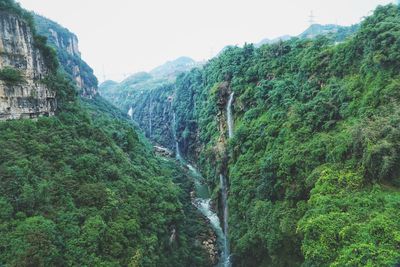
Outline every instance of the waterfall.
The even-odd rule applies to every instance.
[[[229,234],[228,215],[228,187],[227,178],[221,172],[220,177],[220,183],[222,200],[223,216],[223,227],[225,238],[224,243],[225,241],[224,248],[224,267],[231,267],[230,254]],[[234,134],[234,129],[233,120],[234,122],[232,111],[232,106],[234,99],[234,93],[231,93],[228,102],[226,110],[227,114],[227,118],[228,134],[229,138],[233,138]]]
[[[177,139],[176,130],[177,126],[176,119],[176,115],[174,111],[173,116],[173,130],[172,128],[173,135],[175,142],[175,147],[176,159],[181,160],[182,160],[181,154],[180,151],[179,144]]]
[[[232,108],[232,104],[234,100],[234,93],[231,93],[229,99],[227,107],[227,120],[228,128],[229,138],[233,138],[234,134],[234,132],[233,127],[234,129],[233,121]]]
[[[223,215],[223,227],[225,238],[224,243],[225,241],[224,248],[224,267],[228,267],[231,266],[230,259],[230,246],[228,236],[228,192],[227,187],[226,178],[224,175],[220,174],[220,180],[222,197]]]
[[[130,108],[127,114],[131,119],[132,121],[133,117],[133,109],[131,105]]]
[[[220,177],[222,196],[223,214],[224,220],[222,224],[216,212],[213,211],[210,194],[208,187],[204,182],[204,179],[198,170],[190,164],[187,163],[180,153],[179,144],[177,137],[177,126],[176,115],[174,111],[173,116],[173,136],[175,141],[176,159],[180,161],[180,163],[189,169],[191,176],[194,180],[196,197],[193,201],[193,205],[209,220],[212,228],[217,236],[218,244],[222,251],[218,265],[215,267],[231,267],[230,256],[230,247],[228,237],[228,205],[227,201],[228,193],[226,179],[221,173]],[[233,99],[233,95],[232,93],[229,103],[232,105]],[[228,113],[232,110],[228,105]]]
[[[217,236],[218,244],[222,251],[219,262],[217,266],[220,267],[230,267],[226,264],[227,260],[229,263],[229,248],[227,248],[228,241],[223,229],[222,229],[220,220],[216,212],[214,212],[211,203],[210,193],[207,185],[205,184],[204,179],[198,170],[193,166],[185,161],[185,160],[181,155],[177,138],[176,130],[177,128],[176,115],[174,111],[173,116],[173,135],[175,142],[176,155],[176,159],[180,161],[180,163],[188,168],[190,172],[191,176],[194,180],[195,190],[195,194],[196,196],[192,203],[200,212],[204,216],[209,220],[212,228]]]
[[[176,140],[175,144],[176,152],[176,157],[179,161],[180,160],[182,159],[179,147],[179,144]]]
[[[222,229],[220,220],[216,212],[213,211],[211,203],[210,193],[208,189],[208,186],[204,183],[204,179],[197,169],[190,164],[186,163],[184,159],[180,158],[181,163],[187,166],[193,179],[195,183],[195,189],[196,197],[193,201],[193,205],[207,218],[209,219],[211,226],[215,233],[217,237],[218,243],[222,251],[219,262],[217,267],[230,267],[229,256],[229,246],[228,241],[223,229]]]

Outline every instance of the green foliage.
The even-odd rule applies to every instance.
[[[399,235],[400,224],[398,218],[399,212],[396,207],[400,202],[400,196],[397,191],[388,190],[379,186],[370,187],[360,190],[366,182],[361,174],[345,170],[337,171],[339,169],[344,169],[338,166],[325,167],[319,171],[319,177],[315,187],[311,192],[311,197],[308,203],[309,209],[299,223],[299,230],[304,236],[302,249],[306,259],[304,266],[393,266],[400,262],[400,253],[398,249],[400,244]]]
[[[213,59],[201,70],[192,71],[177,79],[174,109],[177,115],[177,134],[187,157],[197,159],[210,185],[218,188],[218,176],[222,166],[221,147],[228,147],[230,190],[229,202],[231,231],[230,235],[235,265],[240,266],[371,266],[393,266],[400,262],[398,252],[398,212],[392,208],[400,203],[398,187],[400,183],[399,116],[399,47],[400,11],[398,6],[390,5],[377,8],[373,16],[366,18],[352,37],[339,44],[334,43],[335,38],[323,36],[313,39],[296,39],[256,48],[249,45],[228,48],[218,57]],[[225,112],[229,92],[234,92],[235,138],[226,142]]]
[[[4,81],[6,84],[11,85],[19,84],[25,81],[22,73],[18,70],[11,67],[4,67],[4,68],[0,70],[0,80]]]
[[[19,17],[24,20],[32,33],[34,38],[35,45],[41,52],[44,59],[46,65],[51,72],[56,72],[58,67],[58,63],[55,51],[47,45],[47,38],[38,34],[37,35],[34,19],[32,13],[21,8],[20,4],[15,2],[14,0],[0,0],[0,10],[13,14]]]
[[[375,12],[358,26],[339,30],[335,33],[310,39],[297,38],[255,48],[251,45],[228,47],[217,57],[211,60],[201,69],[195,69],[178,77],[174,84],[165,88],[138,91],[131,95],[138,84],[128,87],[108,86],[107,96],[126,112],[132,104],[145,110],[134,117],[143,129],[148,129],[149,122],[156,117],[163,123],[154,124],[154,129],[173,124],[171,114],[175,112],[176,120],[173,131],[185,157],[197,162],[213,191],[213,197],[218,200],[220,171],[229,173],[229,210],[230,238],[235,266],[397,266],[400,262],[399,254],[400,156],[400,113],[398,107],[400,103],[400,8],[396,5],[379,6]],[[226,106],[231,91],[234,95],[235,137],[227,141]],[[149,104],[157,101],[158,106],[165,107],[168,94],[174,96],[172,110],[151,109]],[[171,144],[170,135],[150,136],[161,143]],[[131,262],[134,266],[142,257],[142,250],[137,250]]]
[[[47,86],[51,91],[56,92],[56,96],[58,101],[58,111],[60,111],[69,103],[76,101],[77,93],[76,87],[71,80],[67,78],[63,72],[59,71],[48,75],[40,81]]]
[[[47,38],[41,37],[35,42],[39,45],[43,42],[51,46],[51,49],[44,50],[44,58],[48,61],[48,65],[54,65],[54,59],[58,59],[62,68],[71,79],[71,80],[75,80],[76,71],[76,67],[79,66],[79,74],[85,87],[84,89],[97,88],[98,84],[98,81],[89,65],[81,59],[80,55],[73,55],[67,51],[67,48],[73,46],[73,40],[77,40],[77,37],[67,29],[52,21],[44,17],[34,14],[34,20],[36,29],[39,34],[44,36]],[[58,38],[55,38],[50,29],[57,33]]]
[[[57,59],[57,55],[55,49],[52,48],[48,46],[46,37],[38,35],[34,35],[35,45],[42,53],[43,58],[46,65],[49,69],[52,72],[56,72],[59,66],[59,63]]]
[[[83,103],[67,101],[57,117],[41,118],[37,121],[13,121],[0,123],[0,196],[0,264],[10,266],[126,266],[133,263],[142,266],[204,266],[208,264],[203,249],[197,246],[195,240],[204,229],[195,209],[190,203],[190,185],[186,176],[172,163],[166,163],[155,157],[149,147],[131,126],[125,117],[100,98]],[[171,229],[176,229],[177,239],[170,243]],[[178,187],[174,182],[183,185]]]

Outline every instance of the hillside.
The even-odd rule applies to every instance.
[[[15,54],[1,52],[0,92],[29,92],[30,110],[32,116],[10,117],[0,123],[0,230],[0,266],[211,266],[211,260],[208,249],[202,243],[209,238],[210,227],[191,203],[192,180],[188,178],[188,171],[183,169],[173,160],[161,158],[155,155],[153,148],[126,116],[99,96],[91,95],[91,99],[78,97],[79,83],[68,75],[69,61],[59,64],[57,56],[70,54],[60,45],[57,55],[46,43],[46,38],[38,35],[32,14],[24,10],[12,0],[0,0],[0,38]],[[42,114],[41,90],[45,90],[57,104],[48,114]],[[12,102],[9,109],[0,109],[0,117],[6,117],[9,111],[20,107]],[[15,73],[23,73],[26,81],[20,81]],[[21,100],[20,96],[6,95]],[[8,27],[10,21],[16,26]],[[21,64],[27,59],[27,65]]]
[[[132,75],[120,83],[109,81],[104,82],[99,88],[100,94],[127,114],[132,107],[132,117],[139,125],[145,133],[146,137],[151,137],[153,141],[161,145],[170,149],[174,149],[175,143],[173,137],[172,124],[167,122],[172,121],[173,116],[172,112],[173,88],[173,84],[179,75],[203,64],[196,62],[192,59],[187,57],[181,57],[175,60],[170,61],[154,69],[148,73],[144,72],[140,72]],[[157,114],[163,112],[164,116],[152,116],[153,111]]]
[[[147,131],[151,127],[150,139],[173,146],[175,140],[179,155],[198,165],[211,190],[221,218],[228,226],[233,266],[396,266],[400,263],[399,240],[400,171],[399,114],[400,54],[400,8],[394,5],[379,7],[340,43],[329,35],[312,38],[294,38],[287,41],[264,45],[259,48],[249,45],[228,48],[201,68],[180,75],[174,83],[165,90],[148,92],[145,98],[130,99],[125,91],[111,99],[125,112],[130,105],[150,107],[134,118]],[[172,135],[160,134],[168,124]],[[154,125],[153,120],[163,121]],[[229,202],[223,202],[226,194]]]

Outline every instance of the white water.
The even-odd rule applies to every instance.
[[[132,120],[133,118],[133,110],[132,106],[131,106],[127,114],[128,114],[128,115]]]
[[[175,142],[175,148],[176,158],[181,161],[182,161],[182,159],[180,151],[179,145],[176,134],[176,115],[174,111],[173,116],[173,130],[172,128],[173,135]]]
[[[226,183],[221,182],[221,188],[223,188],[223,199],[224,219],[223,228],[222,230],[221,222],[216,212],[213,211],[211,204],[211,200],[209,191],[208,186],[204,183],[204,179],[200,173],[195,167],[190,164],[186,163],[180,152],[179,145],[176,134],[176,115],[177,114],[173,113],[173,134],[175,142],[176,155],[176,159],[180,161],[182,165],[186,165],[190,171],[195,183],[195,189],[196,197],[193,201],[193,205],[207,218],[208,218],[213,229],[217,237],[218,244],[222,251],[219,262],[216,267],[231,267],[230,256],[229,241],[227,237],[228,229],[228,224],[227,217],[228,219],[227,192]],[[221,174],[221,181],[225,179]]]
[[[217,237],[218,244],[222,249],[222,253],[220,256],[220,260],[217,267],[230,267],[229,254],[229,243],[223,230],[221,226],[220,220],[217,214],[212,210],[210,195],[207,186],[203,183],[203,179],[200,173],[191,165],[185,163],[181,158],[181,162],[187,166],[191,172],[192,176],[195,181],[196,197],[193,204],[204,216],[208,218],[215,233]]]
[[[179,161],[180,160],[182,159],[179,147],[179,144],[176,140],[175,145],[176,153],[175,151],[176,155],[176,157]]]
[[[220,182],[222,199],[223,217],[223,229],[225,237],[224,251],[225,258],[224,267],[231,267],[230,254],[229,232],[228,217],[228,186],[227,179],[221,172],[220,177]],[[227,112],[227,121],[229,138],[234,138],[234,121],[232,111],[232,106],[234,99],[234,93],[231,93],[228,102],[226,110]]]
[[[232,94],[230,95],[227,107],[227,120],[228,128],[229,138],[233,138],[234,134],[234,125],[232,111],[232,104],[234,100],[234,93],[230,93]]]
[[[223,245],[225,258],[224,265],[224,267],[228,267],[231,266],[230,257],[230,247],[228,235],[228,201],[227,203],[228,197],[228,192],[227,188],[226,179],[224,175],[220,174],[220,180],[222,197],[223,217],[223,227],[225,239],[224,240],[224,247]]]

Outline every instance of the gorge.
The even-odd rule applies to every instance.
[[[241,46],[227,46],[218,55],[206,62],[197,62],[187,57],[180,57],[148,72],[139,72],[120,82],[107,81],[99,85],[91,67],[82,59],[76,35],[54,21],[25,10],[13,0],[0,0],[0,266],[40,266],[217,267],[399,266],[400,259],[400,6],[392,4],[378,7],[357,26],[315,25],[296,37],[284,37]]]
[[[122,96],[114,87],[112,92],[100,86],[101,94],[124,111],[136,106],[136,120],[140,125],[146,116],[139,108],[148,105],[147,99],[157,97],[157,103],[151,114],[159,123],[153,125],[153,141],[173,149],[179,147],[180,156],[190,162],[195,162],[210,190],[212,200],[216,205],[222,228],[228,235],[230,257],[234,266],[344,266],[353,259],[365,257],[378,266],[391,266],[390,262],[396,262],[397,252],[388,257],[372,260],[369,253],[386,253],[386,249],[377,243],[381,238],[371,232],[376,227],[392,237],[398,226],[393,206],[398,200],[398,173],[395,136],[398,129],[396,125],[398,65],[396,59],[398,43],[393,33],[400,25],[387,23],[399,17],[398,6],[390,5],[378,9],[358,26],[349,31],[340,31],[320,36],[306,34],[302,37],[260,46],[228,47],[217,57],[212,59],[203,66],[184,72],[165,85],[153,87],[137,84],[134,88],[124,87]],[[392,227],[379,228],[379,219],[390,223]],[[386,245],[393,251],[397,242],[387,241]],[[388,34],[393,38],[388,48]],[[374,205],[379,198],[384,205]],[[355,247],[362,257],[355,256]],[[224,215],[229,205],[228,217]]]

